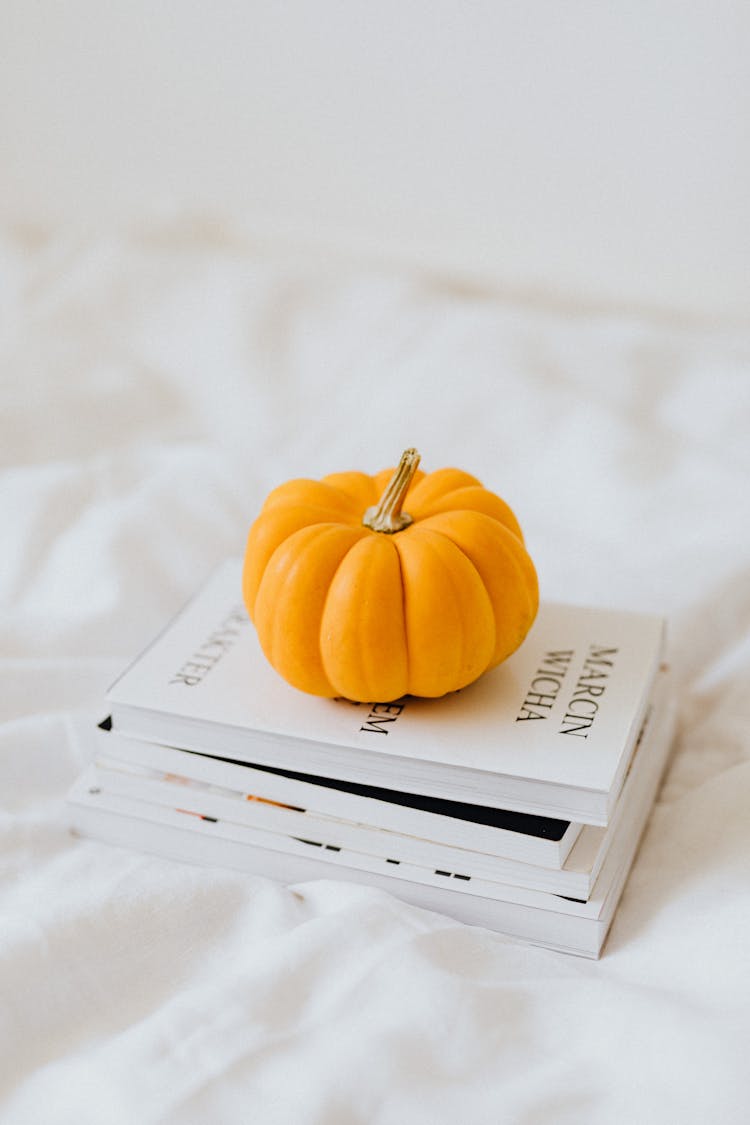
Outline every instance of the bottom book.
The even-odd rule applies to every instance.
[[[76,783],[68,796],[71,826],[79,834],[183,861],[227,867],[293,884],[313,879],[334,878],[374,885],[418,906],[452,916],[460,921],[493,929],[516,939],[587,957],[599,957],[668,758],[674,730],[675,710],[671,701],[662,698],[652,717],[647,741],[636,758],[619,803],[614,838],[587,902],[543,891],[463,877],[458,873],[378,856],[325,847],[308,840],[266,833],[261,843],[257,834],[238,824],[195,815],[185,815],[179,810],[107,791],[98,782],[97,770],[91,766]]]

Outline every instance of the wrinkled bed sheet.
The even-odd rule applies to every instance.
[[[262,253],[235,231],[206,224],[168,223],[147,230],[57,237],[6,233],[0,255],[2,338],[0,723],[0,1121],[46,1123],[254,1122],[317,1125],[472,1123],[745,1122],[750,1111],[750,441],[749,337],[738,329],[501,299],[408,274]],[[65,829],[64,792],[83,764],[70,730],[74,718],[101,718],[100,692],[220,560],[243,549],[246,530],[267,490],[287,477],[390,465],[409,444],[421,449],[424,468],[461,465],[506,497],[519,513],[546,597],[667,613],[681,712],[675,754],[600,963],[520,945],[336,879],[288,887],[222,870],[200,869],[76,839]]]

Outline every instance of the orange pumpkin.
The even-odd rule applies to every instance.
[[[407,449],[397,469],[371,476],[358,472],[335,473],[320,480],[292,479],[271,492],[249,533],[243,572],[243,597],[267,659],[291,685],[315,695],[363,701],[387,701],[409,695],[436,697],[465,686],[514,652],[526,636],[538,609],[538,582],[517,521],[508,505],[465,471],[448,468],[426,474],[418,469],[419,453]]]

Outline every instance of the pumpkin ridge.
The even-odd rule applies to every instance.
[[[519,578],[519,586],[524,592],[526,604],[526,617],[528,624],[521,639],[514,646],[511,650],[511,652],[515,651],[519,647],[529,630],[536,614],[536,601],[533,597],[526,581],[526,577],[517,557],[513,552],[508,552],[512,564]],[[505,660],[511,653],[505,652],[491,660],[490,667],[494,667]]]
[[[439,496],[432,497],[422,506],[418,506],[414,518],[422,521],[441,514],[462,511],[479,513],[493,519],[509,531],[524,545],[524,539],[521,527],[510,505],[495,493],[481,485],[460,486]]]
[[[405,666],[406,632],[403,622],[403,594],[400,561],[392,537],[364,533],[342,557],[329,582],[321,616],[318,640],[325,674],[340,696],[361,701],[386,702],[404,695],[407,689]],[[397,628],[394,613],[397,604],[401,615],[402,629]],[[375,680],[389,685],[381,690],[374,686]]]
[[[399,570],[399,577],[401,600],[402,620],[406,623],[406,595],[404,579],[404,569],[402,557],[399,547],[399,540],[398,536],[394,536],[392,541],[395,547]],[[404,629],[404,643],[406,666],[406,675],[405,680],[408,688],[411,677],[411,665],[409,643],[409,633],[406,627]]]
[[[336,542],[343,545],[338,561],[331,565],[333,570],[338,569],[341,559],[362,536],[357,529],[334,523],[313,525],[299,529],[278,546],[265,570],[256,601],[257,630],[261,645],[269,660],[286,680],[302,690],[323,695],[336,695],[335,689],[328,679],[319,654],[319,647],[310,644],[310,637],[318,635],[295,621],[295,605],[306,585],[308,589],[307,612],[320,607],[321,614],[325,598],[319,598],[314,585],[319,577],[324,580],[324,566],[321,570],[316,557],[325,545],[337,555]],[[311,594],[313,605],[308,601]]]
[[[358,503],[357,498],[340,487],[332,484],[325,480],[317,480],[310,478],[296,478],[278,486],[268,495],[261,510],[262,513],[290,505],[307,505],[324,508],[329,504],[335,505],[337,500],[345,502],[345,507],[355,516]]]
[[[463,470],[448,467],[427,472],[414,486],[410,501],[415,507],[426,506],[435,501],[440,499],[448,493],[462,487],[484,487],[477,478]]]
[[[360,498],[340,487],[331,485],[333,486],[329,486],[335,489],[341,496],[345,497],[348,502],[354,509],[355,506],[358,514],[359,512]]]
[[[487,591],[482,575],[472,560],[461,547],[450,538],[450,536],[442,536],[450,541],[464,557],[474,573],[475,573],[480,584],[485,593],[492,612],[493,639],[491,652],[494,654],[497,638],[498,627],[494,607]],[[463,664],[466,653],[466,630],[462,626],[462,662]],[[452,588],[456,593],[458,599],[458,591],[455,576],[449,569],[449,578]],[[435,529],[434,533],[439,535],[443,534]]]
[[[406,578],[403,583],[407,632],[412,642],[430,652],[432,660],[439,660],[440,672],[426,672],[424,658],[417,661],[417,672],[410,661],[411,694],[435,697],[467,685],[486,669],[494,651],[495,622],[489,595],[477,569],[456,545],[433,530],[413,527],[393,538],[401,549]],[[472,582],[460,581],[451,560],[459,561],[465,578],[472,574]],[[436,602],[431,588],[442,588],[443,603]],[[444,630],[444,623],[450,623],[453,630],[451,638]],[[427,624],[430,618],[439,623],[436,632]],[[429,593],[420,597],[425,588]]]
[[[357,522],[353,519],[349,524],[339,513],[309,505],[288,502],[276,506],[266,513],[264,519],[256,521],[250,529],[246,553],[253,561],[243,569],[243,595],[251,621],[255,616],[255,605],[265,570],[277,548],[298,532],[305,528],[318,526],[357,527]]]
[[[507,555],[518,578],[518,584],[521,588],[526,598],[527,611],[531,611],[531,601],[522,569],[513,550],[508,550]],[[501,661],[495,658],[495,652],[497,644],[497,639],[500,632],[501,624],[498,618],[498,610],[490,597],[493,617],[495,640],[493,647],[493,655],[487,667],[493,667]],[[478,569],[462,546],[445,533],[442,533],[453,542],[480,575],[480,579],[484,582]]]
[[[378,500],[378,494],[375,479],[372,475],[355,471],[350,472],[336,473],[329,474],[322,478],[322,482],[346,496],[350,503],[357,505],[358,512],[362,507],[362,514],[365,509]]]
[[[338,564],[330,577],[322,607],[318,628],[318,645],[321,652],[321,658],[325,674],[331,683],[331,678],[325,666],[325,659],[323,654],[324,644],[323,627],[326,616],[326,611],[331,597],[331,593],[335,583],[336,577],[339,573],[348,555],[356,544],[354,542],[342,556]],[[339,695],[343,694],[339,691],[337,684],[332,684]]]
[[[475,520],[479,515],[481,523],[488,520],[486,527],[494,526],[493,536],[497,536],[497,545],[514,576],[513,587],[516,597],[522,594],[524,601],[524,611],[518,615],[523,629],[522,635],[508,652],[503,646],[498,656],[496,648],[488,667],[493,667],[504,660],[522,642],[536,615],[538,604],[538,582],[535,569],[523,543],[518,540],[511,530],[487,514],[466,510],[458,510],[453,512],[439,513],[420,524],[421,530],[444,536],[454,544],[474,567],[484,584],[482,572],[469,555],[469,548],[462,543],[459,529],[450,528],[450,523],[464,514]],[[496,604],[494,597],[489,596],[495,625],[496,647],[499,639],[505,635],[502,621],[498,619],[498,614],[503,612],[502,607]],[[490,595],[490,586],[486,585],[487,591]]]

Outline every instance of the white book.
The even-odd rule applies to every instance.
[[[184,813],[99,789],[94,766],[78,780],[68,796],[72,828],[80,834],[182,860],[233,868],[293,883],[312,878],[340,878],[368,883],[389,890],[412,903],[449,914],[468,923],[490,927],[520,939],[587,956],[599,956],[666,762],[674,728],[674,706],[667,702],[655,715],[651,749],[631,771],[622,796],[610,843],[589,899],[585,902],[547,892],[468,877],[464,873],[432,868],[319,843],[317,853],[311,856],[308,842],[271,833],[259,833],[242,825]]]
[[[129,738],[112,732],[105,721],[99,728],[78,727],[84,759],[101,763],[114,762],[125,768],[150,770],[165,776],[176,776],[238,794],[305,810],[308,816],[354,822],[389,831],[432,840],[446,845],[483,851],[495,855],[552,868],[561,868],[580,834],[582,826],[550,818],[407,793],[303,774],[276,773],[245,763]]]
[[[357,704],[308,696],[287,685],[265,660],[240,597],[241,562],[232,559],[219,568],[201,591],[118,679],[107,694],[114,730],[134,737],[274,767],[584,823],[605,825],[614,807],[636,742],[664,644],[664,619],[650,615],[543,603],[526,641],[512,657],[468,687],[437,700],[410,698],[392,703]]]
[[[454,846],[410,832],[383,830],[370,823],[323,815],[297,805],[283,804],[228,788],[102,755],[97,756],[90,783],[102,793],[120,796],[204,819],[254,829],[259,834],[246,842],[284,849],[284,842],[264,838],[262,833],[291,837],[313,848],[366,854],[394,864],[412,863],[452,874],[476,887],[483,880],[588,899],[614,839],[628,828],[619,826],[640,801],[630,796],[631,790],[645,791],[652,777],[661,773],[668,748],[662,716],[665,705],[666,683],[658,682],[619,803],[607,829],[585,826],[562,868],[548,868],[475,848],[464,840]]]

